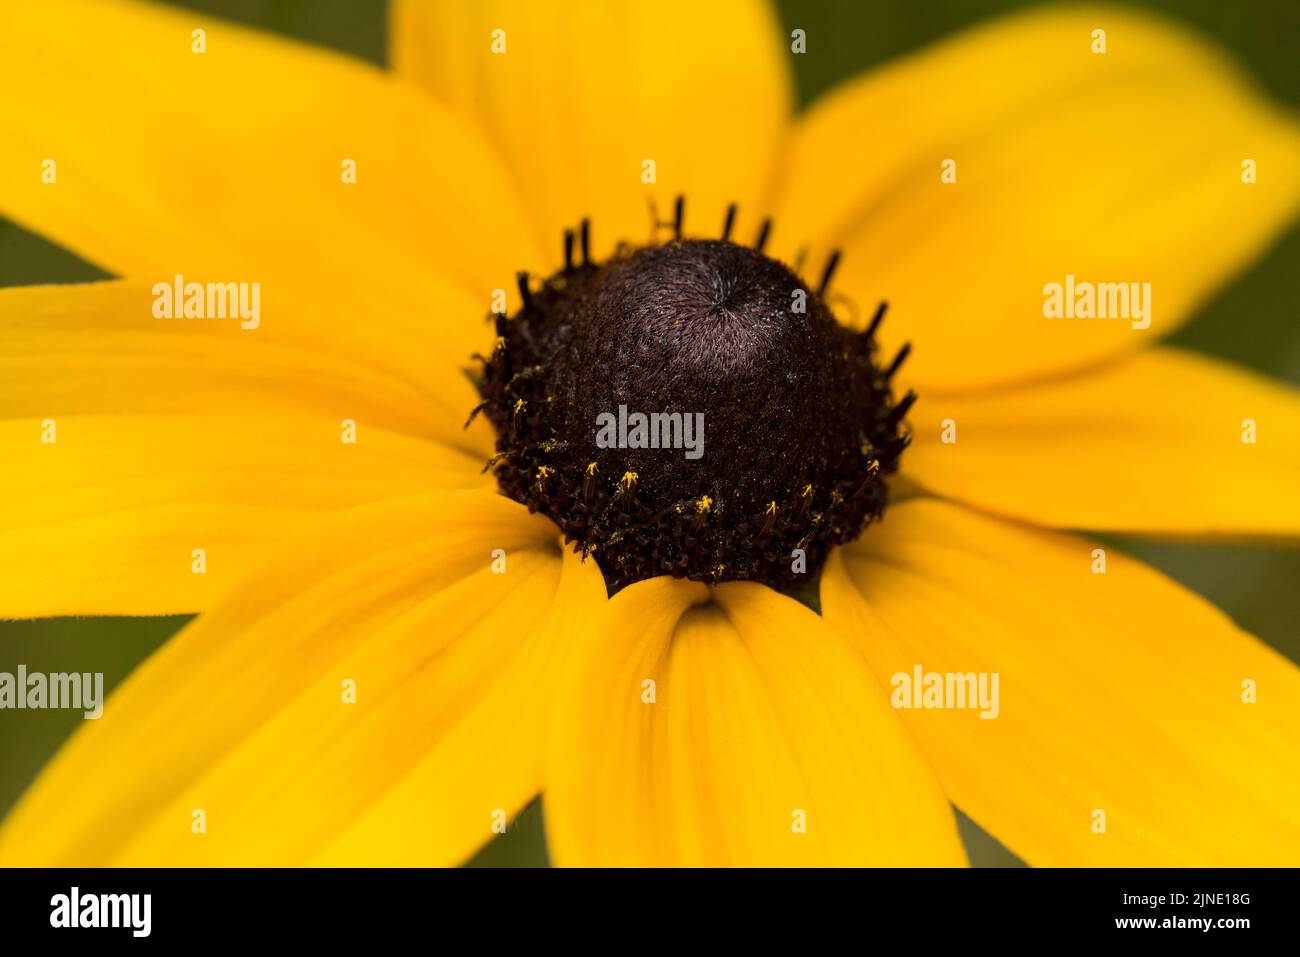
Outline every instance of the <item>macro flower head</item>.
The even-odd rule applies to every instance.
[[[1300,201],[1300,125],[1220,51],[1178,24],[1117,7],[1051,7],[993,20],[847,82],[796,113],[790,63],[805,41],[762,2],[393,2],[387,69],[197,13],[144,3],[49,0],[0,11],[0,63],[11,88],[0,146],[0,213],[105,271],[103,281],[0,289],[0,617],[197,615],[131,675],[41,773],[0,827],[0,864],[461,864],[541,795],[550,857],[560,865],[964,865],[955,807],[1032,865],[1300,864],[1300,673],[1196,594],[1093,535],[1293,540],[1300,531],[1300,391],[1245,369],[1160,343],[1289,227]]]

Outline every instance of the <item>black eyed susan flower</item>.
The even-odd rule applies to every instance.
[[[1157,344],[1288,224],[1300,197],[1300,129],[1210,48],[1170,24],[1110,8],[1053,10],[1000,20],[850,83],[792,117],[787,40],[758,3],[395,3],[391,73],[192,13],[145,5],[52,0],[0,12],[0,68],[6,80],[0,211],[120,278],[0,291],[1,616],[199,614],[129,679],[44,771],[0,830],[0,861],[10,864],[459,863],[539,792],[558,864],[963,864],[953,804],[1033,864],[1300,863],[1300,672],[1191,592],[1069,528],[1179,536],[1300,534],[1300,394],[1239,369]],[[701,451],[594,441],[598,417],[632,412],[696,415]],[[213,317],[208,284],[258,291],[260,308]]]

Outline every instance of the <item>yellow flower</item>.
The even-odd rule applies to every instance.
[[[121,279],[0,291],[1,616],[200,614],[137,671],[42,773],[0,831],[3,864],[458,863],[491,838],[493,825],[543,793],[549,849],[558,864],[964,863],[953,803],[1031,864],[1300,864],[1300,672],[1193,594],[1115,551],[1098,558],[1077,527],[1185,537],[1300,533],[1300,394],[1247,372],[1155,344],[1288,224],[1300,198],[1300,132],[1211,49],[1171,25],[1117,9],[1060,10],[1006,18],[849,83],[801,116],[792,116],[787,43],[768,8],[752,3],[396,3],[392,23],[392,73],[200,15],[142,4],[49,2],[2,5],[0,64],[7,96],[0,150],[0,211]],[[647,199],[665,219],[678,195],[688,196],[687,234],[716,236],[734,200],[733,236],[750,238],[771,215],[770,254],[819,264],[842,249],[835,289],[844,318],[889,299],[882,354],[914,345],[899,382],[920,394],[900,474],[915,491],[825,565],[818,614],[761,583],[646,579],[607,598],[598,565],[561,546],[554,523],[494,491],[489,423],[461,424],[478,399],[462,371],[470,354],[505,352],[483,315],[520,268],[547,277],[561,264],[560,231],[590,214],[594,259],[647,239]],[[1065,277],[1152,283],[1152,323],[1044,319],[1043,285]],[[175,277],[261,283],[261,323],[155,319],[152,287]],[[999,674],[1002,697],[995,720],[969,709],[890,708],[891,683],[924,672]],[[600,468],[588,488],[612,486],[623,471]],[[793,494],[773,515],[802,515]],[[643,468],[628,499],[654,480]],[[1089,49],[1100,25],[1110,49]]]

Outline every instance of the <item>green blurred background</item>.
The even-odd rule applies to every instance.
[[[899,0],[798,2],[787,0],[778,4],[787,32],[799,26],[808,34],[807,54],[792,57],[802,103],[806,104],[844,78],[1003,11],[1040,5],[1012,0]],[[1141,557],[1216,603],[1240,624],[1300,662],[1300,549],[1241,545],[1190,546],[1112,539],[1113,544]],[[1297,279],[1300,274],[1300,230],[1292,229],[1273,251],[1202,310],[1174,341],[1249,366],[1300,386],[1300,330]],[[13,672],[20,662],[33,671],[103,671],[108,690],[118,684],[142,659],[183,625],[185,617],[154,619],[61,619],[33,622],[0,622],[0,671]],[[1300,60],[1294,47],[1300,32],[1300,4],[1294,0],[1156,0],[1128,5],[1160,10],[1211,35],[1245,64],[1274,97],[1293,108],[1300,106]],[[344,51],[379,64],[386,64],[386,7],[375,0],[184,0],[178,4]],[[0,815],[8,809],[81,718],[78,712],[14,711],[6,713],[0,743]],[[0,286],[103,278],[103,272],[0,218]],[[534,803],[505,834],[481,852],[475,864],[539,866],[547,863],[540,806]],[[964,817],[960,823],[975,865],[1016,866],[1018,860]]]

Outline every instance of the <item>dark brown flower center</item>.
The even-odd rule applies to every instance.
[[[575,547],[597,559],[611,593],[639,580],[666,574],[703,581],[757,580],[782,589],[817,573],[831,546],[853,540],[885,507],[888,477],[908,439],[899,426],[912,397],[895,404],[889,380],[898,363],[885,370],[876,364],[873,329],[858,333],[840,326],[822,299],[834,262],[817,290],[759,250],[723,240],[680,240],[622,251],[604,264],[586,262],[584,223],[583,263],[571,263],[533,290],[521,275],[522,308],[510,318],[498,317],[498,340],[480,382],[484,410],[496,428],[498,453],[492,464],[503,493],[552,518]]]

